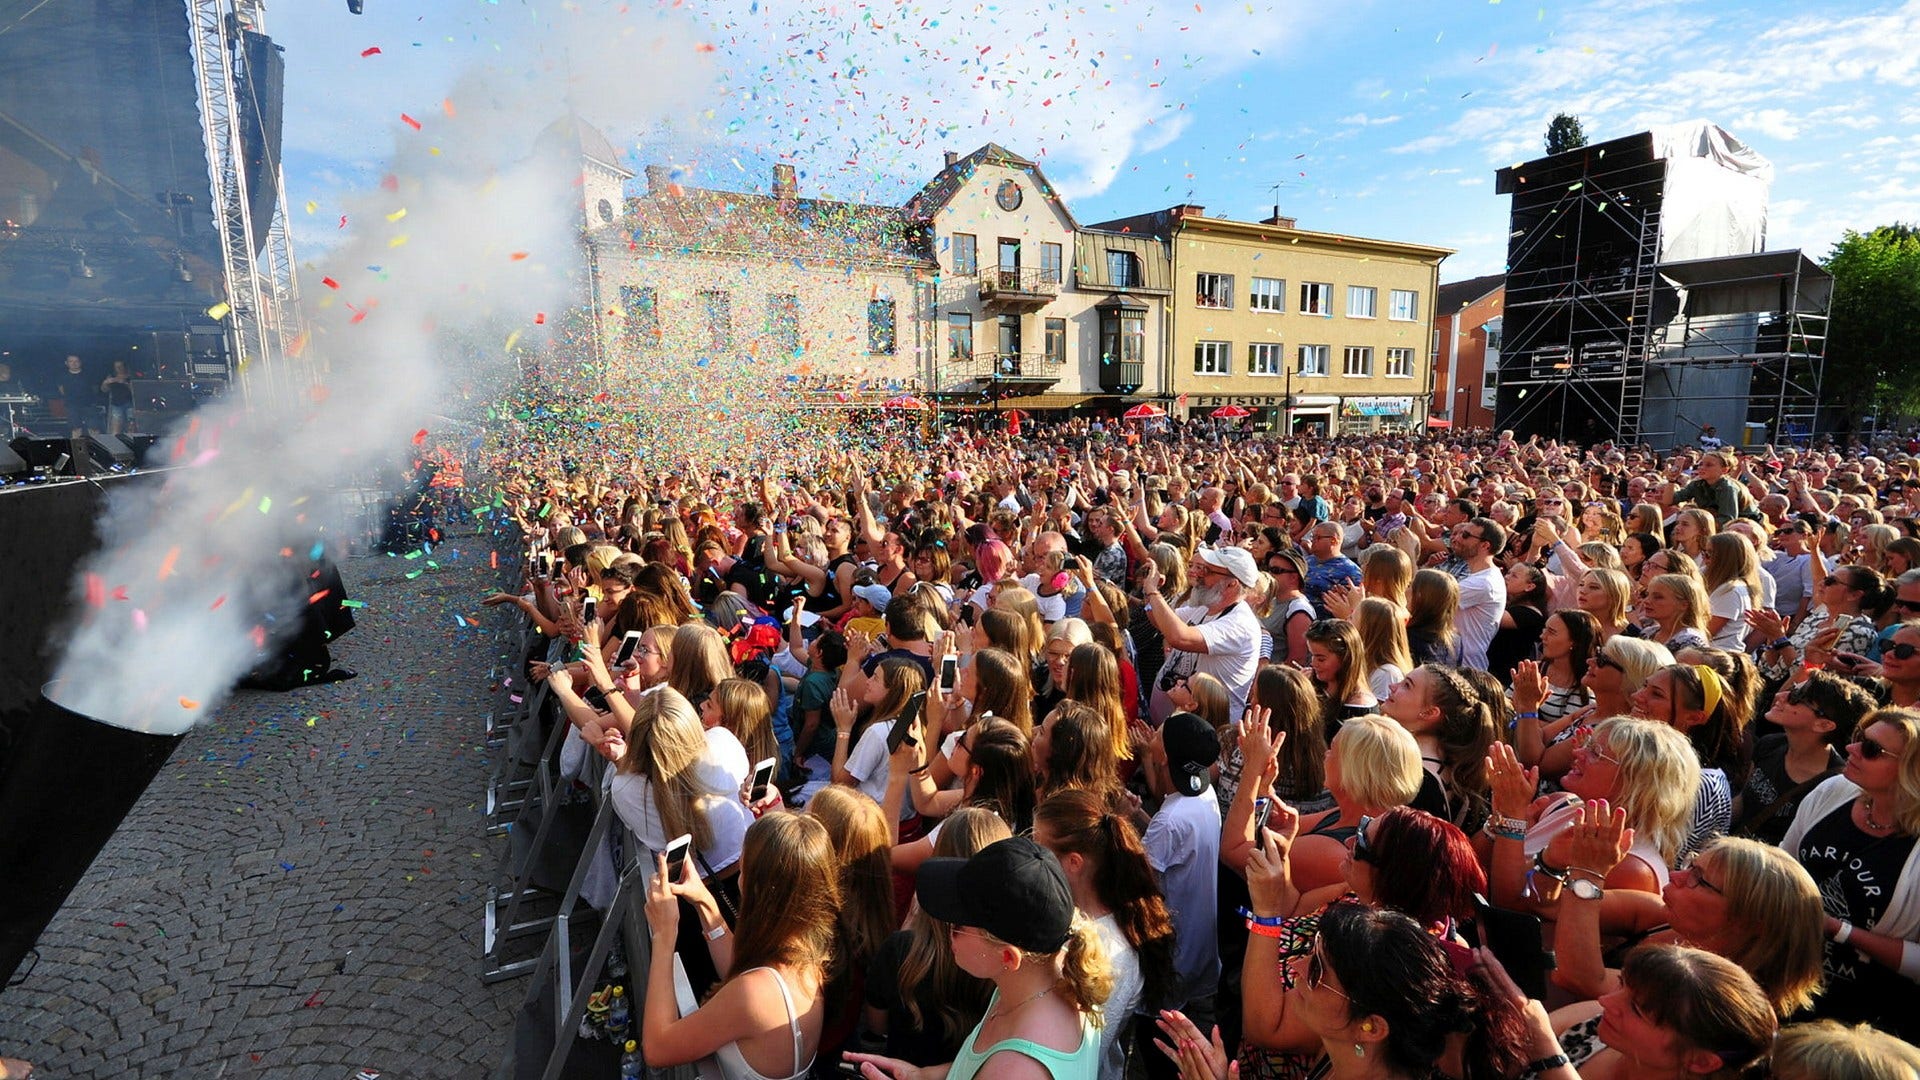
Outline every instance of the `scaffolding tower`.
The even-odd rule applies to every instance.
[[[226,332],[225,378],[238,385],[251,405],[285,401],[311,382],[309,368],[289,366],[304,347],[295,260],[288,228],[278,138],[263,139],[252,149],[266,157],[263,168],[249,172],[242,120],[243,98],[255,117],[264,113],[263,94],[279,94],[280,87],[256,76],[246,43],[247,34],[263,35],[264,0],[187,0],[192,32],[192,50],[212,194],[210,209],[219,236],[227,309],[221,320]],[[259,185],[272,185],[269,220],[256,222],[254,209],[265,205]],[[197,374],[214,375],[217,371],[197,370]]]

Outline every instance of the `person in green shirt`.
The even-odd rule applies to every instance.
[[[1717,527],[1724,528],[1729,521],[1741,515],[1745,504],[1745,492],[1727,473],[1734,463],[1732,454],[1724,450],[1713,450],[1704,454],[1698,466],[1696,478],[1674,492],[1674,506],[1679,507],[1693,506],[1711,512]]]

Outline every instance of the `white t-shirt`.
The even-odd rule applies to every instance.
[[[871,723],[858,739],[845,764],[845,770],[858,781],[857,788],[883,807],[890,770],[890,756],[886,744],[895,721],[890,719]],[[911,798],[903,798],[900,814],[902,820],[912,817],[915,812]]]
[[[1460,601],[1456,626],[1460,636],[1464,666],[1485,670],[1488,664],[1488,648],[1497,631],[1506,606],[1506,588],[1503,576],[1497,566],[1462,576],[1459,581]]]
[[[741,855],[745,833],[752,820],[751,812],[740,800],[736,788],[726,793],[712,791],[703,797],[696,808],[706,819],[712,833],[712,843],[699,851],[706,865],[700,872],[723,870],[737,862]],[[610,795],[620,819],[650,853],[663,853],[672,837],[666,835],[650,780],[640,774],[618,773],[612,777]],[[704,761],[695,774],[704,777],[709,768]]]
[[[1221,973],[1217,936],[1217,867],[1222,821],[1218,800],[1209,789],[1196,796],[1170,793],[1151,821],[1142,840],[1152,867],[1160,876],[1162,890],[1175,926],[1175,965],[1178,984],[1169,1007],[1178,1007],[1191,998],[1214,993]]]
[[[1145,985],[1137,952],[1125,936],[1112,912],[1092,920],[1107,954],[1113,987],[1103,1007],[1104,1022],[1101,1031],[1100,1080],[1126,1080],[1126,1046],[1124,1041]]]
[[[1197,672],[1211,674],[1225,685],[1230,699],[1229,717],[1238,717],[1244,712],[1249,691],[1258,668],[1261,633],[1261,624],[1249,605],[1242,600],[1217,616],[1209,616],[1205,607],[1196,605],[1177,609],[1174,614],[1184,622],[1197,628],[1203,637],[1208,651],[1202,654],[1189,653],[1168,647],[1160,674],[1175,672],[1183,674]],[[1150,713],[1156,725],[1175,710],[1156,676],[1150,700]]]
[[[1392,687],[1407,676],[1396,664],[1387,663],[1373,669],[1368,677],[1370,690],[1377,701],[1385,701],[1392,691]]]
[[[1743,651],[1745,637],[1748,632],[1748,613],[1752,608],[1750,591],[1744,582],[1730,581],[1715,589],[1709,597],[1710,615],[1727,619],[1721,630],[1713,634],[1710,642],[1714,647],[1731,651]]]

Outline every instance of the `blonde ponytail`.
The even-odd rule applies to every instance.
[[[1097,1024],[1103,1022],[1102,1009],[1111,994],[1113,983],[1109,959],[1094,923],[1083,914],[1076,911],[1072,926],[1072,933],[1063,951],[1062,973],[1059,985],[1062,994],[1080,1012],[1091,1015]]]

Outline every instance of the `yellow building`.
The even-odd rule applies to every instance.
[[[1307,231],[1287,217],[1250,223],[1206,216],[1201,206],[1183,205],[1093,227],[1157,237],[1170,247],[1174,282],[1163,363],[1177,412],[1203,417],[1220,406],[1237,405],[1254,411],[1255,427],[1354,433],[1424,425],[1432,364],[1432,316],[1440,262],[1453,251],[1433,246]]]

